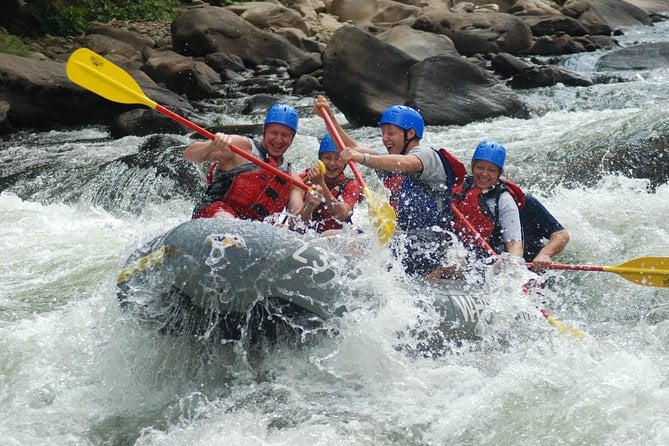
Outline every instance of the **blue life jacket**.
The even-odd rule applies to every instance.
[[[420,228],[431,228],[435,226],[442,228],[448,228],[452,219],[451,203],[453,187],[463,181],[465,169],[464,165],[446,150],[442,148],[438,150],[434,149],[438,153],[448,180],[442,190],[434,190],[418,178],[418,174],[412,175],[406,175],[400,189],[397,207],[398,228],[407,231]]]

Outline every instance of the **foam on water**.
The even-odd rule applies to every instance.
[[[148,195],[136,214],[111,212],[82,201],[54,200],[53,187],[73,188],[64,169],[58,185],[45,177],[44,192],[27,201],[8,191],[0,193],[0,245],[4,254],[0,269],[0,443],[28,445],[57,444],[217,445],[224,444],[359,445],[525,444],[660,445],[669,443],[669,297],[666,288],[643,287],[607,272],[552,271],[548,275],[552,283],[545,296],[528,298],[520,290],[529,273],[511,265],[484,289],[493,321],[482,341],[453,344],[436,354],[413,354],[412,327],[434,328],[438,323],[435,313],[420,310],[415,303],[433,298],[432,291],[407,285],[397,266],[389,271],[390,253],[379,247],[360,262],[359,289],[376,291],[377,299],[343,296],[351,310],[333,323],[337,333],[298,348],[279,345],[255,363],[238,343],[204,346],[191,339],[159,335],[121,312],[117,304],[115,277],[127,257],[136,247],[189,218],[193,202],[179,199],[162,201]],[[663,183],[653,190],[647,180],[601,171],[591,184],[567,183],[560,169],[572,151],[579,155],[610,134],[621,140],[653,128],[666,117],[666,78],[659,76],[651,82],[580,89],[558,87],[527,93],[539,105],[548,99],[553,103],[530,120],[499,119],[457,127],[428,127],[425,143],[447,147],[466,161],[480,139],[495,138],[509,147],[509,176],[534,192],[570,231],[571,241],[558,262],[615,265],[637,257],[669,255],[669,186]],[[19,138],[0,155],[20,172],[22,157],[48,155],[66,169],[85,168],[87,156],[91,164],[135,152],[145,138],[111,141],[97,128]],[[299,170],[314,161],[317,141],[325,130],[320,118],[306,117],[291,153]],[[560,321],[589,335],[583,342],[556,329],[540,316],[537,307],[546,307]],[[364,144],[380,148],[377,128],[360,128],[350,132]],[[559,180],[544,188],[537,179],[546,173],[546,164]],[[354,218],[365,230],[370,228],[364,205]],[[379,189],[378,181],[363,167],[370,186]]]

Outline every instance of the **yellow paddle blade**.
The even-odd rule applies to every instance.
[[[369,216],[374,227],[376,229],[379,240],[382,244],[386,244],[394,234],[396,229],[397,216],[395,211],[388,201],[384,198],[379,196],[373,196],[366,186],[363,190],[368,202],[368,208]]]
[[[99,95],[111,101],[127,104],[143,104],[155,110],[157,103],[146,96],[137,83],[128,73],[105,58],[86,48],[80,48],[73,52],[66,63],[66,72],[69,79],[74,83]]]
[[[603,266],[604,271],[616,273],[628,280],[641,285],[669,288],[669,257],[644,257],[631,260],[617,266]]]
[[[546,320],[553,326],[563,333],[567,333],[572,335],[579,339],[583,339],[587,336],[583,332],[575,328],[566,325],[559,321],[550,313],[546,312],[545,315]]]

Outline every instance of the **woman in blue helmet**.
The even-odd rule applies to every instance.
[[[291,172],[290,164],[285,160],[284,155],[292,143],[296,133],[298,124],[298,113],[293,107],[281,104],[273,104],[265,116],[262,140],[256,140],[246,136],[217,133],[214,140],[191,143],[182,154],[187,161],[213,163],[208,176],[209,187],[193,212],[193,218],[226,217],[260,220],[285,209],[290,213],[297,215],[302,211],[304,202],[304,191],[283,179],[236,154],[229,149],[231,145],[243,150],[287,173],[299,178],[297,174]]]
[[[316,165],[307,170],[307,174],[310,183],[321,187],[323,194],[323,201],[317,201],[315,195],[312,200],[307,200],[304,207],[306,214],[302,214],[303,219],[312,221],[317,232],[322,233],[342,229],[344,223],[350,223],[355,204],[361,199],[361,186],[353,179],[345,176],[344,171],[347,163],[342,160],[329,134],[323,137],[320,144],[318,153],[319,159],[324,167],[324,172]]]
[[[478,233],[473,235],[465,226],[463,221],[454,220],[456,231],[464,242],[474,248],[481,248],[476,239],[479,234],[498,253],[505,251],[517,257],[523,257],[523,244],[519,208],[524,202],[524,194],[512,183],[504,181],[500,178],[503,172],[506,155],[506,148],[497,142],[483,141],[475,149],[471,164],[472,174],[466,177],[463,184],[456,187],[453,196],[453,203]]]
[[[451,239],[446,231],[451,225],[451,197],[453,188],[464,176],[465,170],[464,165],[446,150],[420,145],[424,130],[424,120],[418,111],[405,105],[395,105],[387,108],[382,115],[379,123],[381,128],[382,138],[387,154],[378,154],[372,149],[360,146],[340,127],[325,99],[319,96],[316,101],[316,107],[328,111],[347,148],[340,155],[346,161],[352,160],[375,170],[391,192],[391,202],[397,213],[397,228],[407,235],[406,253],[402,261],[408,274],[438,278]]]

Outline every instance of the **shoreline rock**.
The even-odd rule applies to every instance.
[[[83,36],[45,37],[28,41],[36,52],[24,62],[0,53],[0,102],[4,107],[0,119],[0,132],[9,133],[27,127],[48,127],[91,123],[128,122],[118,116],[140,106],[124,106],[89,97],[93,94],[71,84],[64,76],[66,60],[75,49],[86,46],[120,66],[167,104],[187,114],[193,108],[187,101],[209,97],[232,97],[262,95],[299,97],[325,93],[353,124],[375,122],[385,107],[394,103],[407,103],[420,109],[429,124],[462,124],[501,115],[523,117],[523,104],[511,89],[553,85],[558,82],[578,86],[593,84],[586,76],[526,58],[614,48],[618,45],[609,35],[630,26],[646,25],[669,17],[669,6],[659,0],[568,0],[555,3],[545,0],[493,1],[481,7],[463,1],[448,9],[441,0],[402,3],[390,0],[330,0],[287,0],[280,2],[250,2],[228,7],[214,7],[202,2],[186,7],[173,22],[117,21],[93,25]],[[501,93],[507,98],[488,110],[460,111],[456,121],[443,110],[454,107],[440,89],[445,78],[454,81],[459,72],[473,72],[483,69],[480,85],[459,81],[463,95],[478,95],[484,105]],[[141,116],[146,128],[117,128],[118,134],[142,132],[164,126],[164,121],[150,122],[150,115]],[[431,76],[437,66],[441,76]],[[76,104],[81,111],[67,105]]]

